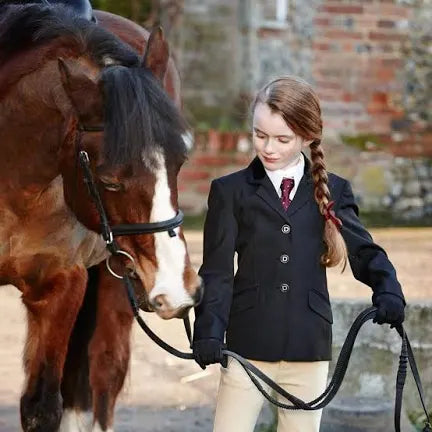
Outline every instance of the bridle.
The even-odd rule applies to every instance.
[[[134,258],[127,252],[121,249],[115,240],[117,236],[151,234],[165,232],[172,238],[176,236],[175,228],[179,227],[183,223],[184,217],[182,210],[178,210],[175,217],[161,222],[145,223],[123,224],[111,226],[98,189],[93,177],[90,164],[90,159],[88,153],[81,149],[82,135],[85,132],[104,132],[104,126],[86,126],[78,123],[77,133],[75,139],[78,160],[83,171],[84,182],[86,183],[90,196],[98,212],[100,220],[101,234],[106,243],[106,247],[111,254],[106,259],[106,266],[111,275],[118,279],[123,280],[126,287],[129,300],[135,316],[140,318],[138,304],[129,274],[119,275],[113,270],[110,264],[110,258],[113,256],[122,256],[128,259],[132,263],[133,267],[130,272],[135,274],[136,268],[136,264]],[[190,343],[192,342],[192,335],[191,326],[188,313],[183,318],[185,330]],[[146,310],[151,311],[154,309],[148,304],[146,304]]]
[[[80,149],[83,132],[104,132],[104,126],[87,126],[79,125],[76,140],[78,151],[78,156],[80,165],[83,171],[83,176],[92,200],[99,214],[100,222],[101,234],[106,243],[107,248],[111,254],[106,260],[106,265],[109,272],[115,277],[122,280],[124,277],[114,272],[110,264],[110,259],[112,255],[121,255],[130,260],[133,266],[133,273],[136,269],[136,264],[134,258],[127,252],[119,248],[115,238],[121,236],[151,234],[163,232],[167,232],[171,238],[176,236],[175,228],[179,227],[183,222],[184,216],[181,210],[178,211],[175,217],[161,222],[145,223],[121,224],[111,226],[106,212],[97,186],[94,179],[90,164],[90,159],[87,152]]]

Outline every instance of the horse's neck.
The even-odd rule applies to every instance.
[[[34,77],[28,77],[10,90],[6,96],[0,98],[0,151],[2,156],[0,160],[0,192],[18,194],[23,193],[23,199],[36,195],[47,188],[50,184],[59,174],[58,150],[60,145],[60,132],[63,119],[60,113],[45,103],[48,98],[43,82],[37,82]]]

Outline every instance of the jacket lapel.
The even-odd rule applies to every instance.
[[[313,180],[311,174],[311,163],[307,157],[303,153],[305,160],[305,167],[304,174],[300,182],[299,186],[293,199],[286,212],[288,216],[291,216],[305,205],[309,200],[314,198],[314,189]]]
[[[313,184],[310,172],[310,163],[305,154],[305,171],[295,195],[287,211],[285,211],[278,195],[261,162],[257,156],[248,167],[248,181],[253,184],[257,185],[256,194],[262,199],[286,221],[290,222],[289,217],[302,207],[313,195]]]

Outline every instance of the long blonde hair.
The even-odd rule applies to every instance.
[[[310,145],[312,165],[311,172],[314,183],[314,197],[325,220],[324,233],[324,241],[327,249],[321,258],[321,264],[327,267],[332,267],[342,264],[344,269],[347,261],[347,248],[344,240],[340,232],[340,222],[335,216],[329,217],[332,213],[330,192],[328,186],[328,176],[324,159],[324,154],[321,143],[322,135],[322,123],[320,103],[316,93],[307,82],[297,77],[285,76],[276,79],[267,84],[259,91],[252,106],[253,111],[258,103],[266,103],[272,111],[280,114],[291,129],[305,140],[314,140]]]

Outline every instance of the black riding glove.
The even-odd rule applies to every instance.
[[[403,300],[399,297],[390,293],[382,293],[375,298],[374,304],[377,308],[377,312],[375,317],[373,320],[374,323],[383,324],[387,323],[393,326],[402,324],[405,318],[405,304]]]
[[[214,338],[195,340],[192,347],[193,351],[194,359],[203,370],[208,365],[216,363],[221,363],[222,367],[227,367],[227,357],[222,354],[222,350],[226,348],[225,344],[219,340]]]

